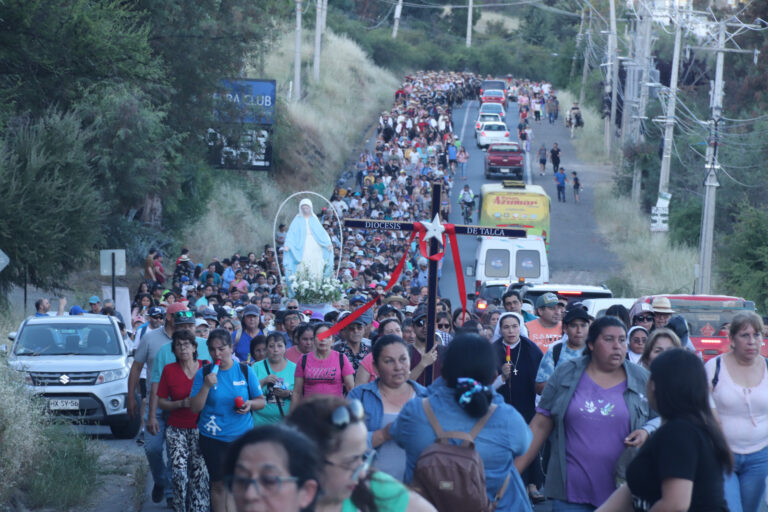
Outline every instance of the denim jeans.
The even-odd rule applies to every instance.
[[[153,478],[155,484],[163,487],[166,498],[173,498],[170,461],[166,462],[164,459],[165,447],[165,439],[166,421],[162,411],[158,409],[157,414],[157,418],[159,425],[159,434],[153,435],[146,431],[144,448]]]
[[[564,501],[558,500],[553,500],[552,507],[552,512],[594,512],[595,509],[596,508],[588,504],[584,504],[572,503]]]
[[[734,472],[730,475],[725,475],[725,496],[730,512],[750,512],[759,510],[760,502],[764,495],[766,487],[766,476],[768,476],[768,446],[759,451],[749,454],[734,454]]]
[[[465,162],[460,162],[459,165],[460,165],[461,173],[461,178],[466,177],[466,169],[467,163]]]

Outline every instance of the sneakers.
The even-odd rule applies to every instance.
[[[136,439],[136,441],[137,445],[142,446],[144,446],[145,443],[144,434],[145,436],[143,428],[138,435]]]
[[[158,503],[161,502],[164,496],[164,487],[155,483],[152,490],[151,496],[154,503]]]

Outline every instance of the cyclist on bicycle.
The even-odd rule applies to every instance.
[[[469,185],[465,184],[462,191],[459,194],[458,201],[461,207],[464,214],[463,216],[466,221],[471,221],[472,217],[475,198],[475,196]]]

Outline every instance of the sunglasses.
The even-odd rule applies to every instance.
[[[159,315],[151,315],[151,318],[156,319],[163,319],[164,317],[165,316],[161,314]]]
[[[286,307],[286,309],[291,310],[298,310],[298,306],[290,306]]]
[[[365,418],[365,413],[361,400],[354,399],[349,401],[345,404],[335,409],[331,415],[330,420],[331,424],[339,430],[343,430],[352,423],[361,421]]]
[[[440,328],[450,328],[450,324],[448,323],[439,323],[436,325]]]
[[[341,468],[349,471],[353,471],[351,478],[352,481],[357,481],[362,476],[366,474],[372,466],[377,454],[376,450],[370,450],[362,455],[360,464],[356,466],[356,467],[350,464],[338,464],[326,459],[324,462],[328,465]]]
[[[298,481],[298,477],[283,477],[275,475],[263,474],[254,479],[236,475],[227,477],[227,484],[231,492],[238,494],[245,494],[250,486],[253,485],[257,493],[264,495],[274,495],[279,493],[283,483],[290,482],[294,482]]]
[[[654,316],[652,315],[646,315],[644,316],[637,316],[634,318],[638,321],[643,322],[649,322],[654,320]]]
[[[192,311],[180,311],[176,313],[175,317],[178,319],[187,319],[194,318],[194,312]]]

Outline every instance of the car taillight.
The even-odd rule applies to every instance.
[[[480,291],[479,290],[481,286],[481,280],[476,280],[475,283],[475,287],[476,291]]]
[[[484,131],[481,131],[481,136],[485,136],[486,135]]]
[[[507,132],[509,131],[505,132],[505,137],[509,137],[509,132]]]
[[[483,310],[487,309],[488,305],[487,301],[483,300],[484,299],[479,299],[476,304],[476,308],[479,310]]]
[[[557,294],[562,295],[566,295],[577,296],[582,295],[582,292],[580,291],[567,290],[565,291],[557,291]]]
[[[476,129],[480,129],[481,124],[479,123],[476,124]]]
[[[717,339],[700,339],[700,342],[704,344],[719,344],[723,342],[725,340]]]

